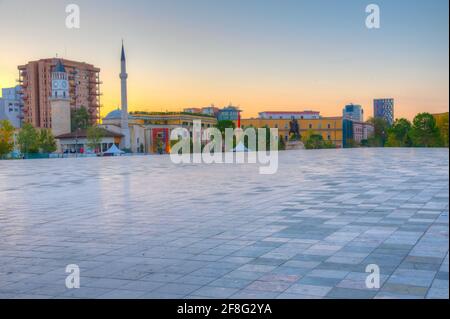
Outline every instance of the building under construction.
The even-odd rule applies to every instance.
[[[52,88],[51,74],[58,60],[61,60],[68,75],[69,81],[70,104],[72,109],[77,109],[82,107],[86,108],[90,116],[91,125],[99,122],[100,116],[100,81],[99,77],[100,69],[90,64],[61,59],[50,58],[36,61],[32,61],[18,67],[19,71],[19,82],[22,87],[22,95],[24,104],[23,111],[23,120],[38,128],[51,128],[51,115],[50,100]]]

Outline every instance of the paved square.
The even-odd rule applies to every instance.
[[[281,152],[278,174],[259,176],[258,165],[174,165],[167,156],[147,156],[54,160],[0,161],[0,298],[449,298],[448,214],[449,200],[449,158],[447,149],[349,149]],[[69,290],[65,285],[67,264],[77,264],[81,271],[81,288]],[[368,289],[365,284],[369,263],[380,266],[380,289]]]

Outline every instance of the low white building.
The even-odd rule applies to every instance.
[[[59,150],[63,153],[76,153],[80,154],[89,153],[95,153],[93,152],[101,153],[106,151],[113,145],[119,146],[123,135],[119,133],[104,129],[102,129],[102,137],[97,149],[93,149],[88,146],[87,130],[83,129],[84,130],[78,130],[74,132],[57,136],[55,137],[59,145]]]

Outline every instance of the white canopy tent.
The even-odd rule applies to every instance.
[[[124,154],[125,154],[125,152],[121,150],[114,144],[107,150],[107,151],[103,153],[104,155],[117,156]]]
[[[241,141],[233,150],[233,152],[251,152],[251,150],[250,150],[246,147],[245,146]]]

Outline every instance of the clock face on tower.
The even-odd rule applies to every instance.
[[[53,88],[55,89],[59,88],[57,87],[59,86],[57,81],[53,81]]]
[[[67,83],[65,81],[61,83],[61,87],[64,89],[68,88],[67,87]]]

